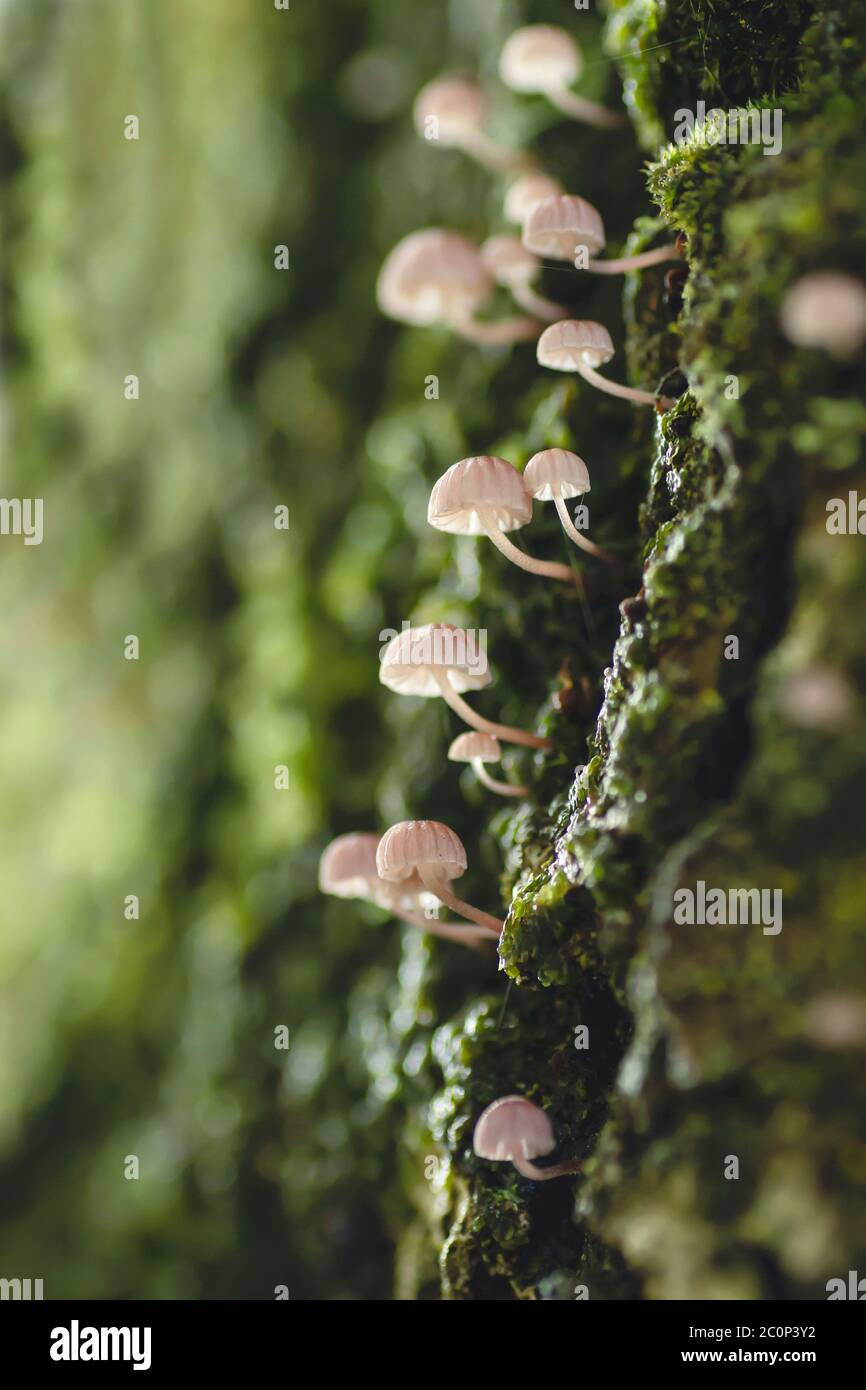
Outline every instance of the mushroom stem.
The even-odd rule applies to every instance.
[[[539,337],[540,325],[537,320],[523,317],[517,317],[491,322],[481,322],[467,315],[455,315],[448,321],[457,332],[470,341],[487,345],[506,345]]]
[[[424,932],[465,945],[471,949],[477,949],[492,939],[491,934],[485,927],[471,926],[455,923],[441,923],[433,919],[427,919],[422,913],[404,909],[393,909],[395,915],[408,924]]]
[[[648,267],[670,260],[682,260],[675,244],[670,244],[629,257],[607,260],[589,259],[586,269],[601,274],[616,274]]]
[[[488,929],[488,935],[498,938],[504,926],[503,920],[475,908],[453,894],[446,879],[430,865],[419,865],[418,872],[422,882],[427,889],[455,912],[480,926]]]
[[[614,557],[583,535],[576,527],[568,511],[565,500],[560,492],[554,495],[554,503],[562,525],[567,534],[577,546],[609,564],[616,564]]]
[[[495,524],[490,524],[484,517],[480,518],[486,534],[503,555],[513,563],[530,572],[573,584],[577,582],[574,571],[568,566],[558,562],[541,561],[518,549]]]
[[[529,285],[523,284],[511,285],[511,294],[516,303],[538,318],[551,323],[561,320],[568,311],[561,306],[536,293]]]
[[[434,667],[432,672],[443,697],[449,705],[469,727],[492,735],[503,741],[536,748],[552,748],[552,740],[513,727],[494,723],[479,715],[457,692],[451,684],[447,671],[441,671]]]
[[[626,386],[609,380],[601,375],[585,362],[581,361],[577,369],[584,379],[597,388],[616,397],[629,400],[636,404],[647,405],[660,405],[666,409],[671,407],[675,402],[667,398],[660,397],[655,394]]]
[[[571,1161],[545,1168],[540,1168],[528,1159],[516,1153],[512,1157],[513,1166],[524,1176],[534,1181],[542,1181],[569,1174],[573,1174],[581,1171],[581,1164],[575,1161]]]
[[[599,128],[617,128],[627,123],[625,116],[606,107],[565,89],[546,90],[545,95],[560,110],[568,116]]]
[[[512,797],[525,798],[529,797],[529,790],[526,786],[513,784],[493,778],[486,770],[481,758],[472,759],[472,767],[479,781],[490,790],[498,794]]]
[[[511,150],[498,144],[480,131],[468,131],[460,138],[460,145],[464,151],[490,170],[497,172],[507,172],[525,171],[532,166],[523,152]]]

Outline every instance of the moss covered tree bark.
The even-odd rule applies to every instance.
[[[778,324],[782,294],[801,274],[824,267],[862,273],[863,30],[857,15],[820,5],[714,7],[690,4],[614,5],[605,41],[625,80],[660,220],[637,219],[629,251],[676,233],[687,237],[688,284],[666,292],[659,273],[628,277],[624,298],[630,380],[687,388],[664,418],[633,421],[564,387],[545,393],[520,438],[520,456],[546,444],[571,444],[614,483],[592,507],[641,572],[620,607],[612,655],[604,665],[565,601],[547,598],[544,629],[525,596],[513,619],[516,668],[524,633],[551,630],[550,646],[528,637],[533,663],[565,664],[547,726],[560,747],[588,732],[585,766],[549,768],[540,781],[546,813],[500,815],[492,831],[507,852],[512,900],[501,953],[514,988],[506,999],[472,1000],[463,1015],[435,1032],[430,1052],[442,1084],[431,1104],[434,1134],[448,1156],[440,1201],[442,1288],[452,1298],[826,1298],[825,1282],[863,1264],[865,1231],[862,1049],[866,1035],[863,948],[864,797],[862,537],[828,535],[827,502],[863,485],[863,364],[792,348]],[[528,1094],[551,1113],[563,1153],[585,1157],[585,1178],[549,1191],[469,1155],[472,1125],[483,1105],[509,1090]],[[701,881],[725,889],[779,889],[785,909],[778,925],[677,925],[674,894]],[[783,148],[670,140],[679,112],[701,99],[711,108],[770,108],[782,112]],[[578,161],[567,187],[586,191]],[[485,555],[480,593],[490,602]],[[611,595],[593,598],[600,615]]]

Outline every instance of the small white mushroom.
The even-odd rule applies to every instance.
[[[324,849],[319,862],[319,887],[321,892],[345,899],[363,899],[383,903],[387,895],[390,904],[394,896],[389,887],[379,878],[374,857],[379,837],[371,833],[353,832],[338,836]]]
[[[569,90],[580,75],[583,65],[581,52],[576,42],[567,31],[557,26],[538,24],[523,27],[514,32],[505,43],[500,58],[499,70],[503,82],[517,93],[542,93],[567,116],[601,128],[624,125],[624,117]]]
[[[410,234],[394,247],[383,264],[377,282],[377,301],[382,312],[397,321],[417,325],[446,324],[471,341],[488,344],[506,344],[537,337],[540,324],[528,318],[513,318],[492,323],[481,323],[474,316],[491,301],[496,283],[482,261],[478,248],[466,238],[456,233],[440,229],[425,229]]]
[[[417,133],[431,143],[447,148],[458,148],[486,167],[495,171],[513,170],[526,165],[525,156],[498,144],[485,134],[483,127],[488,117],[488,103],[480,84],[467,78],[443,76],[428,83],[418,93],[412,110]]]
[[[319,886],[322,893],[346,899],[360,899],[372,902],[412,926],[433,935],[472,947],[489,937],[489,932],[480,927],[454,923],[441,923],[424,915],[424,906],[430,896],[418,877],[409,877],[396,883],[382,879],[377,870],[376,855],[380,837],[373,833],[354,832],[339,836],[329,844],[321,856],[319,866]]]
[[[471,765],[479,781],[490,790],[500,795],[525,799],[530,795],[529,788],[523,785],[513,784],[493,778],[486,770],[485,763],[497,763],[501,761],[502,751],[498,739],[491,735],[477,731],[460,735],[452,741],[448,751],[449,760],[467,763]]]
[[[681,259],[678,249],[673,243],[628,257],[605,261],[593,259],[605,246],[605,231],[601,215],[591,203],[576,195],[554,194],[537,203],[528,214],[522,232],[523,246],[537,255],[571,263],[575,268],[586,269],[599,274],[615,274],[652,266],[665,261]]]
[[[448,624],[427,624],[414,628],[408,628],[393,638],[382,653],[379,676],[381,683],[396,693],[426,698],[441,696],[461,719],[472,728],[506,741],[536,748],[550,748],[551,740],[513,727],[494,723],[480,716],[461,696],[460,692],[481,689],[492,683],[486,654],[466,631]]]
[[[605,393],[640,404],[668,408],[676,402],[671,400],[607,380],[594,369],[608,361],[614,356],[614,346],[607,329],[601,324],[591,321],[563,320],[546,328],[537,343],[537,360],[540,365],[554,370],[578,373],[588,382]]]
[[[531,1160],[546,1156],[557,1146],[550,1120],[544,1111],[523,1097],[512,1095],[497,1099],[484,1110],[476,1123],[473,1136],[473,1150],[478,1157],[496,1162],[511,1162],[520,1174],[535,1181],[542,1181],[581,1171],[581,1165],[574,1160],[546,1168],[538,1168]]]
[[[805,275],[788,290],[782,302],[780,317],[782,331],[795,346],[820,348],[840,357],[846,357],[856,352],[866,338],[866,286],[853,276],[835,271],[817,271]]]
[[[804,1008],[804,1029],[807,1035],[820,1046],[827,1049],[840,1049],[852,1047],[862,1047],[866,1041],[866,998],[848,993],[837,992],[823,994],[812,999]]]
[[[557,180],[543,173],[528,173],[517,178],[507,189],[503,209],[506,220],[522,227],[528,215],[537,204],[547,198],[563,192],[562,187]]]
[[[450,887],[451,881],[463,874],[467,867],[466,850],[456,833],[444,824],[433,821],[400,822],[386,831],[379,843],[376,856],[379,875],[385,880],[397,883],[418,876],[428,891],[458,914],[486,929],[488,935],[498,937],[504,925],[502,920],[478,909],[455,896]]]
[[[463,535],[486,535],[509,561],[532,573],[570,583],[575,583],[575,572],[564,564],[539,560],[521,551],[508,540],[505,533],[527,525],[532,519],[532,500],[518,471],[506,460],[496,456],[473,456],[456,462],[434,485],[428,507],[428,522],[437,529]]]
[[[552,448],[537,453],[530,458],[524,470],[524,484],[535,499],[544,502],[553,501],[565,532],[577,546],[600,559],[611,562],[612,558],[608,553],[591,541],[577,529],[567,509],[566,500],[581,496],[590,491],[590,480],[587,466],[581,458],[568,450]]]
[[[841,672],[829,666],[811,664],[792,671],[781,682],[778,696],[780,709],[785,719],[792,724],[802,727],[832,731],[843,729],[850,721],[855,709],[856,699],[852,686]]]
[[[532,288],[532,283],[540,274],[541,266],[537,257],[525,248],[520,239],[513,236],[499,234],[491,237],[481,245],[482,260],[498,284],[508,289],[517,304],[539,319],[550,323],[560,319],[568,310],[536,293]]]

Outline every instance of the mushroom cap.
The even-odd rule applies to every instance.
[[[783,332],[795,346],[821,348],[844,355],[855,351],[866,337],[866,286],[853,276],[833,271],[817,271],[804,276],[787,291],[781,306],[780,319]]]
[[[537,204],[545,199],[563,192],[562,187],[557,180],[546,174],[535,173],[520,176],[507,188],[503,211],[508,221],[522,226],[529,213]]]
[[[375,833],[346,833],[334,839],[323,852],[319,864],[319,889],[324,893],[343,898],[370,898],[371,886],[375,886],[379,879],[376,863],[376,854],[379,838]]]
[[[500,234],[489,237],[482,245],[480,251],[483,262],[498,284],[508,287],[530,284],[537,276],[540,268],[538,258],[525,248],[518,237],[509,235]]]
[[[601,215],[593,205],[579,196],[560,193],[545,198],[534,206],[528,214],[523,227],[522,238],[525,248],[540,255],[574,263],[577,248],[585,246],[589,255],[594,256],[605,246],[605,232]]]
[[[460,877],[467,868],[466,851],[458,836],[446,825],[433,821],[404,821],[393,826],[381,837],[376,857],[379,876],[387,881],[398,882],[413,878],[421,867],[430,867],[450,880]]]
[[[823,994],[810,1001],[804,1009],[804,1032],[822,1048],[840,1048],[861,1045],[866,1041],[866,997],[840,992]]]
[[[524,486],[520,473],[506,460],[496,456],[472,456],[459,461],[450,467],[433,487],[428,506],[428,523],[438,529],[456,534],[477,535],[486,533],[481,518],[482,513],[486,522],[504,532],[515,530],[528,523],[532,517],[532,501]]]
[[[524,483],[530,493],[539,501],[552,501],[557,495],[567,499],[590,492],[590,480],[587,466],[581,458],[572,452],[561,448],[553,448],[537,452],[527,463],[524,472]]]
[[[452,687],[458,692],[484,688],[492,682],[485,652],[468,637],[466,631],[449,624],[436,623],[405,629],[388,643],[381,657],[379,677],[382,684],[398,693],[426,697],[442,696],[433,674],[434,668],[447,673]]]
[[[382,266],[377,283],[377,301],[382,312],[398,321],[421,325],[451,321],[473,315],[492,295],[495,283],[482,261],[477,247],[464,236],[442,229],[422,229],[407,236],[392,249]]]
[[[473,1136],[473,1148],[476,1156],[495,1161],[510,1161],[517,1155],[529,1160],[549,1154],[555,1147],[556,1143],[552,1125],[546,1113],[524,1097],[513,1095],[497,1099],[484,1110],[476,1123]]]
[[[811,664],[790,672],[782,682],[778,695],[779,706],[783,716],[789,723],[806,728],[840,729],[849,722],[855,706],[852,687],[840,671],[828,666]]]
[[[592,321],[562,320],[546,328],[539,337],[537,345],[537,360],[540,365],[562,371],[578,371],[582,363],[595,368],[609,361],[614,354],[614,346],[607,329],[602,325]]]
[[[476,760],[484,762],[499,762],[501,758],[501,746],[497,738],[485,732],[473,731],[459,734],[452,742],[448,750],[448,760],[469,763]]]
[[[413,117],[416,128],[421,135],[425,135],[425,124],[431,117],[438,121],[438,142],[445,146],[459,145],[464,138],[480,129],[487,115],[488,103],[479,84],[467,78],[443,76],[433,80],[419,90],[413,106]]]
[[[567,31],[559,27],[545,24],[537,24],[520,28],[510,35],[501,52],[499,70],[503,82],[513,90],[521,92],[543,92],[560,90],[570,86],[578,77],[582,67],[581,52],[576,42]]]
[[[417,876],[406,880],[398,887],[380,878],[377,867],[376,855],[380,837],[375,833],[354,832],[340,835],[326,847],[319,861],[319,888],[324,893],[344,899],[363,899],[372,901],[383,907],[416,907],[430,896]]]

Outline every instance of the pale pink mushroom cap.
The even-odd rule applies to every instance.
[[[480,85],[472,80],[456,77],[440,77],[425,85],[418,93],[413,108],[415,127],[424,136],[426,123],[433,117],[437,121],[439,142],[444,146],[460,146],[466,137],[474,134],[481,129],[488,113],[488,104]]]
[[[485,266],[499,284],[508,287],[530,284],[538,275],[540,268],[538,258],[525,248],[520,239],[514,236],[500,234],[491,237],[482,244],[480,253]]]
[[[523,473],[525,487],[538,501],[552,501],[558,496],[566,498],[581,496],[590,491],[590,479],[586,464],[580,457],[569,451],[557,447],[537,452],[528,462]]]
[[[552,1125],[545,1112],[521,1096],[507,1096],[496,1100],[484,1110],[476,1123],[473,1138],[473,1148],[476,1156],[493,1161],[512,1161],[517,1157],[529,1160],[549,1154],[555,1147],[556,1143]]]
[[[446,825],[433,821],[406,821],[394,825],[384,834],[379,843],[376,858],[379,875],[386,880],[396,882],[414,878],[420,868],[428,868],[450,881],[462,875],[467,869],[466,851],[458,836]]]
[[[319,866],[319,887],[322,892],[342,898],[369,898],[378,880],[375,856],[380,836],[370,833],[350,833],[339,836],[329,844],[321,856]]]
[[[487,663],[486,653],[464,630],[448,624],[428,624],[415,628],[406,629],[391,640],[382,655],[379,674],[381,683],[398,693],[426,697],[441,696],[442,691],[434,673],[446,674],[452,688],[458,692],[486,688],[492,680]]]
[[[830,667],[812,665],[791,672],[781,685],[779,696],[780,709],[788,722],[802,727],[832,730],[842,727],[850,720],[855,704],[853,691],[848,681],[840,672]]]
[[[329,844],[321,856],[319,866],[319,888],[323,893],[345,899],[363,899],[372,901],[383,907],[416,907],[429,896],[418,878],[408,879],[396,890],[394,885],[383,880],[378,873],[376,857],[380,837],[374,833],[355,832],[339,836]]]
[[[493,736],[478,730],[458,735],[452,742],[448,750],[448,760],[470,763],[478,759],[482,762],[500,762],[502,751],[500,742]]]
[[[579,75],[582,65],[581,53],[577,44],[564,29],[552,25],[538,24],[520,28],[510,35],[501,52],[499,70],[503,82],[515,92],[547,92],[569,87]]]
[[[863,997],[841,993],[825,994],[812,1000],[804,1010],[805,1030],[810,1037],[822,1047],[829,1049],[863,1045],[866,1040],[866,1001]]]
[[[490,299],[494,290],[494,281],[482,261],[477,246],[459,234],[441,229],[425,229],[410,234],[395,246],[382,265],[377,284],[377,301],[381,310],[390,317],[402,322],[419,325],[458,322],[469,318]]]
[[[506,193],[503,210],[506,219],[510,222],[522,226],[532,209],[539,203],[552,196],[563,193],[562,186],[553,177],[543,174],[527,174],[516,179],[509,187]]]
[[[507,461],[496,456],[473,456],[456,462],[434,485],[428,507],[428,523],[443,531],[467,535],[485,535],[486,528],[481,519],[482,513],[486,524],[505,532],[517,529],[528,523],[532,517],[532,501],[524,486],[520,473]]]
[[[541,335],[537,344],[537,360],[540,365],[560,371],[579,371],[581,363],[595,368],[609,361],[614,356],[614,347],[610,335],[604,325],[591,321],[563,320],[549,326]]]
[[[523,227],[522,240],[527,249],[539,255],[574,263],[578,247],[586,247],[589,256],[594,256],[605,246],[605,232],[601,215],[592,204],[575,195],[559,194],[548,197],[536,204],[528,214]]]
[[[832,271],[818,271],[806,275],[796,282],[783,298],[780,314],[781,327],[788,339],[797,346],[821,348],[844,356],[855,351],[866,338],[866,288],[861,281],[849,275]]]
[[[448,758],[452,761],[471,765],[478,781],[489,790],[501,796],[528,798],[530,789],[523,785],[498,780],[487,772],[485,765],[501,762],[502,750],[499,740],[489,732],[473,731],[459,735],[453,740],[448,750]]]

